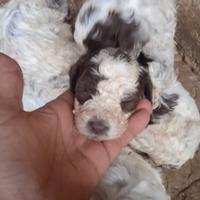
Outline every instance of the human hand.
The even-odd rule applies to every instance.
[[[91,141],[79,134],[74,125],[73,111],[73,98],[71,94],[67,92],[46,106],[31,113],[23,111],[22,102],[23,81],[20,69],[16,62],[7,56],[0,54],[0,199],[31,200],[42,200],[46,199],[51,200],[65,200],[63,199],[84,200],[89,199],[90,195],[94,192],[95,188],[111,163],[115,159],[121,148],[125,146],[131,139],[145,128],[149,121],[151,109],[150,103],[146,100],[142,100],[139,104],[135,113],[130,120],[128,128],[121,138],[112,141],[100,142]]]

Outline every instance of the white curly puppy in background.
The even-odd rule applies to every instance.
[[[75,38],[78,44],[84,49],[86,53],[72,68],[70,73],[71,77],[71,88],[75,95],[75,114],[77,127],[81,133],[91,138],[98,140],[109,140],[120,136],[126,128],[128,118],[134,110],[140,98],[145,97],[152,101],[153,106],[152,123],[137,137],[132,141],[130,145],[139,151],[147,153],[154,161],[158,165],[170,165],[178,168],[189,159],[192,158],[200,143],[200,119],[199,112],[194,100],[178,81],[173,69],[174,61],[174,51],[175,46],[174,37],[176,21],[176,6],[174,0],[161,0],[157,1],[153,0],[129,0],[125,3],[121,0],[102,1],[88,0],[83,5],[80,11],[75,24]]]
[[[24,90],[23,101],[24,109],[28,111],[34,110],[42,106],[48,102],[54,99],[69,88],[69,79],[68,72],[72,64],[78,59],[81,52],[73,40],[73,36],[71,32],[71,25],[64,23],[65,18],[67,14],[67,1],[43,0],[36,0],[32,1],[22,0],[11,0],[0,8],[0,51],[8,55],[13,58],[18,62],[22,69],[25,85]],[[61,5],[57,4],[60,2]]]
[[[70,24],[64,22],[67,14],[67,1],[47,0],[35,0],[31,1],[25,0],[11,0],[0,8],[0,52],[4,53],[15,59],[21,66],[24,78],[25,87],[23,97],[23,102],[25,110],[34,110],[55,98],[69,88],[69,83],[68,72],[72,63],[73,63],[80,57],[81,51],[73,41]],[[109,180],[111,180],[111,188],[115,190],[114,193],[110,190],[105,191],[102,195],[107,193],[107,199],[114,199],[122,197],[128,197],[132,198],[132,194],[137,195],[138,199],[143,200],[151,199],[154,200],[169,200],[167,196],[158,172],[150,167],[139,155],[134,154],[129,157],[124,152],[114,163],[104,180],[105,186],[109,184]],[[120,194],[117,188],[121,184]],[[132,159],[132,161],[127,160]]]

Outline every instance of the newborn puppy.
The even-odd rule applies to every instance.
[[[140,99],[144,97],[148,98],[151,102],[152,86],[150,78],[148,74],[147,61],[150,61],[142,54],[137,58],[132,56],[132,57],[117,49],[108,48],[103,50],[87,54],[81,57],[79,61],[71,68],[70,75],[70,80],[71,88],[75,95],[75,110],[76,124],[80,132],[91,138],[99,140],[109,140],[118,137],[126,130],[129,116],[133,113]]]

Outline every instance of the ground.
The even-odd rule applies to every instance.
[[[176,38],[177,44],[176,66],[179,79],[188,90],[195,99],[197,104],[200,110],[200,23],[199,18],[200,4],[200,0],[178,0],[178,21]],[[181,169],[177,170],[169,169],[171,170],[165,170],[164,175],[165,184],[168,192],[171,196],[173,200],[200,200],[200,148],[199,150],[194,158],[186,163]],[[76,13],[81,4],[85,0],[69,0],[72,13]],[[9,1],[7,0],[0,0],[0,4]]]

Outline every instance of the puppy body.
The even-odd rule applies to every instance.
[[[73,41],[73,37],[71,31],[71,27],[68,23],[64,23],[65,16],[67,15],[67,1],[64,0],[60,1],[60,5],[57,4],[58,1],[52,0],[36,0],[32,1],[22,0],[11,0],[0,8],[0,51],[15,59],[21,67],[24,79],[24,90],[23,101],[24,109],[28,111],[34,110],[52,100],[61,94],[69,88],[69,79],[68,72],[71,66],[77,59],[81,53],[81,51]]]
[[[113,47],[117,45],[127,51],[134,49],[134,51],[142,48],[143,52],[155,60],[161,62],[163,66],[169,68],[174,66],[174,38],[176,23],[176,0],[125,0],[109,0],[111,1],[104,0],[100,1],[92,0],[87,0],[83,5],[78,15],[75,26],[75,32],[74,34],[76,42],[84,49],[90,49],[98,46],[102,47],[109,46]],[[91,42],[95,43],[95,45],[91,46]],[[117,40],[117,43],[113,42]]]

